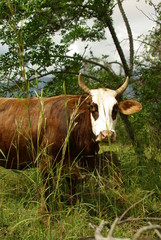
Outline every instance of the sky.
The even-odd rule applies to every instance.
[[[155,22],[149,19],[154,19],[154,8],[145,3],[145,0],[141,0],[138,2],[135,0],[125,0],[123,4],[123,6],[130,24],[132,30],[133,38],[135,39],[142,34],[147,35],[149,30],[150,30],[155,26]],[[112,61],[118,61],[120,60],[113,43],[113,41],[110,34],[108,30],[106,32],[106,37],[107,39],[103,41],[95,43],[89,43],[89,48],[86,53],[88,55],[91,49],[93,51],[93,55],[96,57],[100,57],[102,54],[109,55],[109,60]],[[128,56],[129,51],[127,38],[127,34],[122,17],[117,7],[115,9],[113,17],[115,29],[119,38],[120,41],[122,41],[122,46],[124,50],[125,55]],[[82,53],[83,55],[85,44],[80,42],[79,40],[71,46],[71,54],[74,52]],[[134,41],[134,50],[136,51],[141,50],[140,47],[140,42],[136,41]],[[153,4],[157,4],[161,1],[159,0],[153,0]]]
[[[153,19],[154,17],[154,8],[145,3],[145,0],[141,0],[138,2],[135,0],[125,0],[123,4],[123,6],[129,20],[133,35],[133,38],[136,39],[139,35],[143,34],[146,35],[151,28],[155,25],[154,21],[150,20],[149,18]],[[109,58],[110,61],[114,61],[119,60],[119,56],[117,54],[111,37],[107,29],[106,33],[106,37],[107,39],[103,41],[95,43],[90,43],[89,41],[89,47],[87,50],[86,55],[89,55],[90,50],[92,50],[95,57],[99,57],[103,54],[111,56]],[[113,19],[114,19],[114,25],[118,36],[120,41],[122,41],[122,46],[124,50],[125,55],[128,56],[129,51],[128,46],[128,42],[124,39],[127,39],[127,35],[121,15],[118,9],[119,8],[115,8]],[[79,41],[75,42],[77,43],[72,44],[70,54],[71,55],[75,52],[77,52],[83,54],[84,52],[84,48],[87,43],[86,44]],[[7,51],[7,47],[5,44],[4,46],[0,45],[0,54],[5,52]],[[135,52],[139,49],[140,44],[138,41],[134,41]],[[153,4],[157,4],[161,1],[159,0],[153,0]]]

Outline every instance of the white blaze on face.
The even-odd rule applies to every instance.
[[[101,133],[105,132],[113,132],[116,137],[115,130],[116,118],[114,121],[112,118],[112,111],[115,104],[117,104],[117,101],[115,97],[116,94],[115,91],[107,89],[100,88],[95,90],[95,89],[90,91],[90,93],[92,97],[93,102],[97,104],[98,106],[98,110],[99,116],[97,120],[95,120],[91,113],[91,120],[93,133],[97,136]]]

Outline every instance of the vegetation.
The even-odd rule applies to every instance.
[[[63,81],[65,81],[67,93],[80,93],[77,84],[77,74],[82,69],[84,77],[88,78],[88,85],[92,87],[107,86],[106,79],[109,79],[110,87],[117,87],[121,81],[121,77],[116,74],[108,60],[108,56],[104,55],[101,59],[96,59],[93,55],[89,56],[76,54],[69,55],[70,45],[77,40],[88,41],[98,41],[105,38],[105,30],[109,30],[119,55],[121,68],[125,75],[132,75],[134,72],[136,77],[131,80],[134,95],[143,103],[143,111],[125,119],[121,116],[118,120],[117,127],[117,143],[109,146],[100,146],[101,159],[107,160],[108,170],[103,172],[98,169],[94,172],[90,172],[80,183],[77,188],[77,201],[75,205],[69,195],[69,190],[64,180],[65,176],[62,175],[59,181],[55,180],[57,194],[52,203],[53,213],[41,213],[41,180],[39,176],[39,169],[30,169],[23,171],[13,171],[0,168],[0,239],[12,240],[23,239],[77,239],[78,237],[93,236],[93,231],[88,223],[98,225],[102,219],[108,220],[110,224],[128,208],[148,194],[153,193],[129,211],[126,217],[132,217],[131,221],[125,222],[117,227],[115,233],[115,237],[131,237],[137,229],[146,224],[149,219],[153,223],[155,218],[161,219],[160,191],[161,187],[160,173],[161,169],[161,124],[160,120],[161,112],[161,97],[160,48],[161,44],[160,31],[160,10],[161,4],[155,5],[151,1],[147,1],[155,10],[156,16],[154,20],[156,25],[147,36],[143,36],[139,39],[144,47],[144,51],[134,59],[134,54],[132,32],[121,1],[93,0],[82,1],[78,0],[73,1],[61,0],[42,1],[24,0],[0,0],[0,42],[8,45],[8,51],[0,57],[0,69],[1,83],[0,96],[14,96],[27,97],[34,94],[35,89],[38,93],[43,86],[45,96],[57,95],[63,92]],[[113,9],[118,5],[127,29],[129,41],[129,64],[118,38],[113,21]],[[114,157],[109,161],[105,152],[115,153],[117,157],[117,165]],[[150,235],[154,237],[154,231]]]

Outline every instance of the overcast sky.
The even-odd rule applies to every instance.
[[[146,35],[151,28],[155,25],[154,21],[150,20],[151,19],[155,18],[154,13],[154,8],[145,3],[145,0],[141,0],[138,2],[135,0],[125,0],[123,4],[124,9],[128,18],[132,31],[134,40],[135,38],[136,40],[138,36],[142,34]],[[87,52],[87,55],[90,50],[92,50],[94,54],[94,56],[99,57],[103,54],[111,56],[110,57],[110,61],[114,61],[119,60],[119,57],[116,52],[111,36],[107,29],[106,34],[107,39],[103,41],[95,43],[89,43],[90,48]],[[127,34],[123,20],[118,8],[115,8],[114,15],[113,14],[114,24],[115,28],[120,41],[125,40],[123,39],[127,39]],[[76,42],[76,43],[71,46],[72,51],[70,52],[78,52],[83,54],[84,50],[84,44],[79,41]],[[124,49],[124,53],[125,53],[127,57],[129,52],[128,46],[128,42],[126,41],[122,41],[122,45]],[[139,41],[134,41],[135,52],[139,49],[140,45]],[[155,4],[159,4],[160,0],[153,0],[154,5]]]
[[[123,2],[124,9],[127,15],[133,34],[134,39],[135,39],[140,35],[142,34],[146,35],[150,29],[154,26],[154,22],[153,21],[148,19],[145,15],[146,15],[150,18],[154,18],[154,9],[147,4],[146,5],[145,0],[141,0],[138,2],[135,0],[125,0],[124,4]],[[107,30],[106,35],[107,39],[104,41],[99,42],[95,43],[89,43],[89,48],[87,51],[87,55],[90,50],[92,50],[94,54],[94,56],[98,57],[102,55],[102,54],[109,55],[110,55],[110,60],[112,61],[119,60],[119,59],[118,55],[117,55],[110,35]],[[114,23],[116,31],[120,41],[121,41],[127,38],[127,35],[122,18],[118,9],[116,7],[114,14]],[[78,52],[82,54],[83,54],[85,44],[80,42],[81,41],[77,41],[76,43],[71,46],[71,54],[74,52]],[[128,56],[128,43],[127,41],[123,41],[124,53],[125,51],[126,56]],[[0,53],[3,53],[7,51],[7,46],[1,46],[0,44]],[[135,42],[135,51],[137,50],[140,45],[140,43],[136,41]],[[159,0],[153,0],[153,4],[157,4],[161,1]]]

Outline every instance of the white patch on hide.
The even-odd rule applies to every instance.
[[[115,130],[116,118],[114,121],[112,118],[112,114],[113,106],[118,103],[115,97],[116,94],[115,91],[101,88],[99,89],[94,89],[90,91],[92,98],[93,102],[97,104],[98,106],[99,117],[98,118],[95,122],[95,120],[92,115],[91,113],[91,116],[92,130],[95,135],[98,136],[100,132],[105,131],[103,130],[113,131],[115,134]]]

